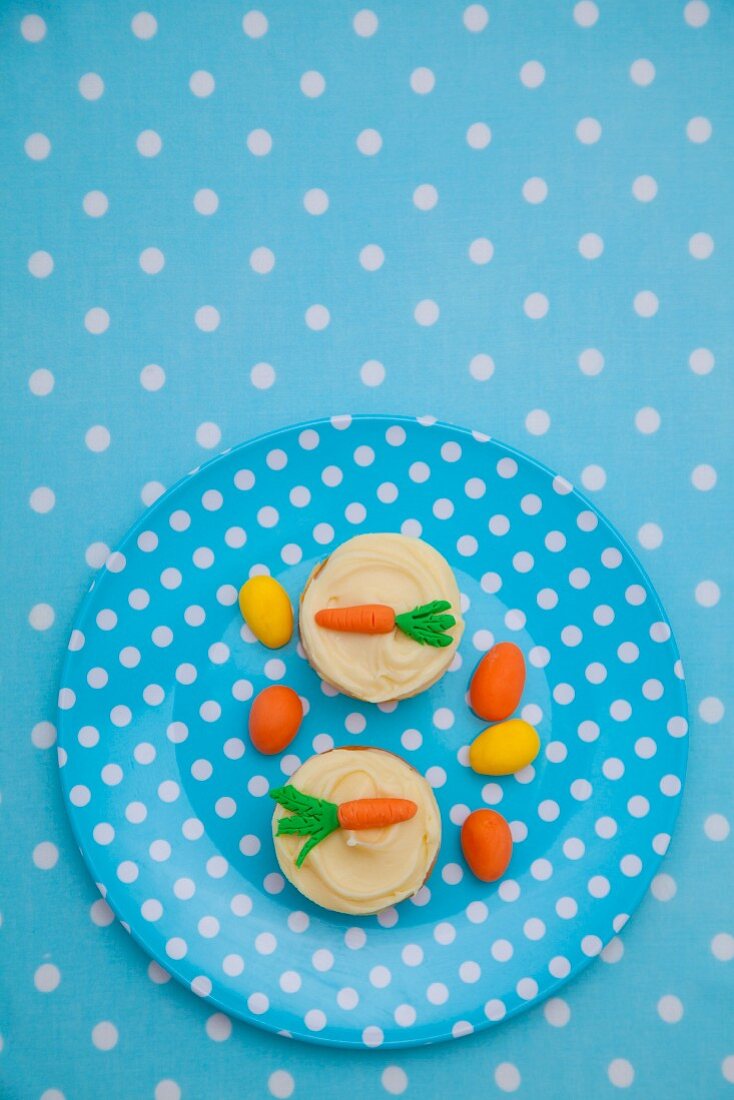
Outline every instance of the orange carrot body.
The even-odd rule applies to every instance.
[[[395,613],[391,607],[381,604],[365,604],[349,607],[338,607],[323,609],[316,612],[315,621],[319,626],[335,631],[368,634],[389,634],[395,627]]]
[[[418,806],[412,800],[387,797],[379,798],[362,798],[341,803],[338,808],[338,820],[342,829],[351,830],[359,830],[385,827],[409,820],[416,814]]]

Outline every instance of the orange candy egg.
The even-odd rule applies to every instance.
[[[475,670],[470,686],[470,705],[478,716],[488,721],[502,721],[513,713],[519,703],[525,685],[525,662],[521,650],[511,642],[502,642],[493,646],[484,656]]]
[[[472,812],[465,820],[461,832],[461,844],[464,857],[469,867],[476,877],[485,882],[492,882],[502,877],[510,862],[513,844],[510,827],[502,815],[490,809],[481,809]]]
[[[273,685],[262,690],[254,699],[249,713],[249,734],[253,745],[260,752],[267,755],[274,755],[283,751],[295,738],[303,718],[303,706],[297,693],[287,686]]]

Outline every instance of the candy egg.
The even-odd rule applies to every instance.
[[[289,745],[298,732],[303,716],[303,706],[298,694],[291,688],[281,685],[272,685],[261,691],[255,698],[251,706],[249,717],[249,734],[254,747],[260,752],[267,755],[276,755]]]
[[[511,642],[502,642],[493,646],[484,656],[475,670],[470,686],[470,705],[478,716],[488,721],[500,721],[510,716],[516,708],[520,700],[525,682],[525,662],[521,650]]]
[[[469,759],[472,769],[480,774],[496,776],[514,774],[531,763],[538,754],[540,747],[540,739],[535,729],[522,719],[512,719],[487,728],[476,737],[469,750]]]
[[[510,862],[513,844],[510,828],[504,817],[492,809],[481,809],[471,812],[463,823],[461,831],[461,844],[464,857],[469,867],[476,877],[485,882],[495,881],[503,875]]]
[[[239,605],[242,615],[255,637],[267,647],[275,649],[286,645],[292,636],[293,628],[293,612],[289,598],[283,586],[271,576],[265,575],[251,577],[241,588],[239,594]]]

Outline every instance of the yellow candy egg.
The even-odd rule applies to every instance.
[[[250,578],[241,588],[239,594],[239,606],[245,621],[256,638],[269,648],[276,649],[286,645],[291,638],[293,630],[293,612],[289,598],[283,586],[275,579],[265,574]]]
[[[540,747],[540,740],[537,732],[530,724],[521,719],[511,719],[489,727],[479,734],[470,747],[469,754],[470,765],[475,772],[485,775],[507,775],[516,773],[531,763],[537,757]]]

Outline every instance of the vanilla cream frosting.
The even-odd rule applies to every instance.
[[[339,912],[363,915],[375,913],[416,893],[425,881],[435,861],[441,838],[440,813],[431,787],[419,773],[398,756],[380,749],[339,748],[311,757],[289,778],[289,783],[305,793],[337,803],[365,797],[395,797],[411,799],[419,808],[411,820],[383,828],[354,831],[338,829],[313,847],[299,869],[294,862],[307,838],[288,835],[276,836],[278,821],[288,812],[278,804],[273,815],[273,837],[278,862],[284,874],[300,892],[320,906]]]
[[[463,631],[458,587],[448,561],[432,547],[420,539],[393,533],[358,535],[341,545],[311,576],[302,596],[299,623],[302,645],[311,664],[321,677],[344,693],[369,702],[377,703],[411,696],[427,688],[442,676],[450,664]],[[457,623],[449,631],[454,641],[444,648],[420,644],[396,629],[389,634],[364,635],[344,633],[323,628],[315,623],[314,614],[321,609],[372,603],[388,604],[399,614],[436,599],[448,600]]]

